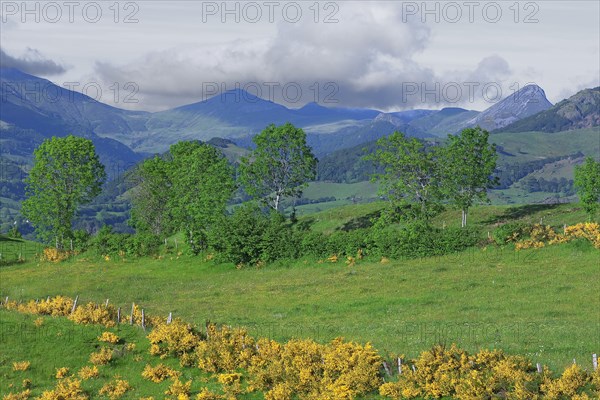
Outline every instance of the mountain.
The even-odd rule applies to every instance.
[[[552,107],[552,103],[548,101],[542,88],[533,84],[526,86],[485,110],[472,119],[466,122],[466,126],[480,126],[489,131],[495,130],[506,126],[518,120],[525,118]]]
[[[121,170],[140,160],[144,155],[135,152],[119,141],[109,138],[101,138],[97,133],[116,131],[131,132],[137,128],[135,121],[148,113],[130,112],[106,105],[82,94],[62,88],[47,80],[36,77],[11,68],[0,68],[0,128],[2,145],[0,154],[21,155],[23,161],[31,160],[33,150],[45,139],[54,136],[64,136],[71,134],[88,138],[94,143],[101,160],[107,167],[107,174],[111,174],[110,170]]]
[[[471,120],[474,116],[479,115],[479,111],[468,110],[461,108],[449,107],[427,114],[420,118],[410,121],[410,125],[415,129],[419,130],[433,136],[445,137],[449,134],[453,134],[458,132],[467,126],[467,121]]]
[[[207,140],[213,137],[219,137],[232,139],[241,144],[251,145],[251,137],[259,133],[269,124],[282,124],[289,122],[304,129],[309,137],[314,135],[320,136],[325,132],[338,138],[332,142],[345,147],[345,140],[348,136],[348,129],[362,129],[366,122],[370,121],[380,113],[378,110],[325,107],[315,103],[309,103],[300,109],[290,109],[282,105],[255,96],[243,90],[231,90],[203,101],[152,114],[145,123],[146,130],[140,134],[128,135],[110,135],[115,139],[120,140],[136,150],[156,152],[165,151],[169,145],[181,140]],[[314,149],[318,153],[324,153],[332,150],[321,146]],[[313,140],[318,145],[322,140]]]
[[[499,130],[503,132],[526,132],[530,131],[555,132],[585,128],[600,126],[600,86],[592,89],[586,89],[579,92],[567,99],[561,101],[551,108],[515,122]]]
[[[550,108],[552,104],[548,101],[543,90],[538,85],[527,85],[520,90],[493,105],[481,112],[454,107],[443,108],[442,110],[426,113],[421,117],[409,121],[409,125],[416,131],[433,136],[445,137],[449,134],[455,134],[468,127],[480,126],[487,130],[494,130],[505,126],[513,122]]]

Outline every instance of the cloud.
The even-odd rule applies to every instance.
[[[66,72],[67,68],[60,64],[43,56],[37,49],[27,48],[25,54],[20,58],[9,55],[4,50],[0,49],[0,67],[11,68],[15,68],[34,75],[58,75]]]
[[[439,107],[445,100],[443,95],[427,96],[426,91],[459,80],[493,81],[510,72],[509,64],[499,56],[487,56],[471,71],[461,71],[445,76],[438,76],[435,71],[418,63],[415,59],[429,45],[431,32],[428,26],[417,21],[403,22],[400,7],[391,2],[362,4],[354,1],[340,6],[337,23],[316,25],[309,17],[297,23],[280,22],[271,36],[260,39],[238,39],[212,45],[188,45],[147,53],[134,62],[124,65],[101,61],[96,63],[95,72],[106,82],[136,82],[139,88],[140,108],[152,110],[163,109],[202,100],[211,94],[215,84],[227,90],[235,88],[236,84],[259,96],[293,107],[299,107],[308,102],[316,101],[329,106],[370,107],[385,110],[425,107]],[[456,105],[470,101],[466,91],[450,105]]]

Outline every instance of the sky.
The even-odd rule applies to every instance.
[[[313,101],[331,107],[374,108],[385,111],[454,106],[482,110],[526,85],[534,83],[542,87],[551,103],[555,103],[583,89],[600,85],[600,1],[444,1],[440,2],[360,1],[230,1],[60,1],[26,2],[1,0],[0,5],[0,64],[46,78],[59,85],[80,91],[98,100],[124,109],[158,111],[204,100],[221,91],[240,89],[295,109]]]

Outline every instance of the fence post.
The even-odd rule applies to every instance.
[[[398,375],[401,375],[402,373],[402,361],[400,357],[398,357]]]
[[[132,303],[132,307],[130,317],[130,325],[133,325],[134,317],[134,311],[135,303]]]
[[[541,374],[542,372],[542,367],[540,363],[536,363],[537,372]]]
[[[146,329],[145,322],[145,316],[144,309],[142,309],[141,312],[141,325],[144,330]]]
[[[107,297],[105,304],[105,308],[107,308],[109,303],[109,299]]]
[[[118,307],[117,314],[117,324],[120,324],[121,316],[121,307]]]
[[[387,362],[383,361],[383,366],[385,371],[388,376],[391,376],[391,373],[387,364]]]
[[[598,368],[598,360],[597,355],[595,352],[594,354],[592,354],[593,369],[595,372]]]
[[[78,294],[75,299],[72,307],[71,314],[73,314],[76,308],[78,300]]]
[[[166,323],[169,324],[172,322],[172,313],[170,312],[168,316],[167,321]]]

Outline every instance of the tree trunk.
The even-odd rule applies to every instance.
[[[278,210],[280,199],[280,195],[278,194],[277,193],[274,204],[275,211],[279,211]]]

